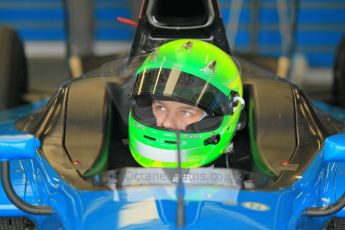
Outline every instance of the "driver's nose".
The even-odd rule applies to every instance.
[[[177,125],[175,120],[174,117],[169,114],[170,115],[166,116],[164,120],[160,123],[161,125],[161,127],[171,129],[177,129]]]

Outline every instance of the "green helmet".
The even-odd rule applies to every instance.
[[[217,47],[204,41],[189,39],[182,39],[169,42],[154,50],[145,60],[137,72],[137,76],[131,92],[131,96],[134,102],[129,117],[129,144],[130,150],[135,160],[144,167],[154,167],[177,168],[177,134],[176,130],[157,126],[152,109],[152,100],[159,100],[175,101],[200,108],[205,114],[201,120],[187,126],[185,130],[179,130],[179,146],[181,154],[181,167],[186,168],[199,167],[207,164],[215,160],[228,148],[234,135],[243,105],[242,92],[242,84],[239,71],[229,55]]]

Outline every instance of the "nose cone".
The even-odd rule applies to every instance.
[[[85,229],[111,229],[175,229],[177,226],[177,205],[175,193],[175,187],[161,187],[156,189],[140,188],[130,191],[114,191],[114,194],[102,195],[102,199],[96,199],[90,200],[85,216],[83,217]],[[231,190],[219,190],[215,191],[214,188],[208,188],[204,187],[193,191],[192,197],[189,191],[186,191],[184,203],[185,215],[185,229],[239,229],[243,230],[248,229],[277,229],[274,223],[277,223],[276,216],[277,204],[279,203],[276,198],[270,199],[262,197],[257,202],[250,198],[253,194],[242,194],[242,192]],[[287,222],[290,218],[285,218],[285,222],[280,219],[279,222],[280,226],[288,226]]]

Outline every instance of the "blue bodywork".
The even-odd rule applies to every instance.
[[[31,159],[11,160],[10,174],[13,186],[17,194],[28,203],[35,205],[47,205],[52,207],[53,211],[52,215],[31,215],[20,210],[10,202],[0,185],[0,217],[15,217],[22,216],[31,219],[36,225],[38,229],[138,229],[176,229],[176,195],[176,186],[148,186],[109,191],[78,191],[63,180],[39,153],[34,153]],[[187,229],[212,229],[216,228],[251,229],[322,229],[324,223],[333,218],[335,215],[324,217],[309,217],[303,215],[305,208],[326,206],[335,202],[345,191],[344,175],[345,163],[341,162],[343,156],[334,156],[337,162],[327,159],[338,145],[343,146],[345,142],[345,134],[340,134],[327,139],[331,142],[331,147],[323,148],[298,180],[289,187],[271,191],[259,191],[241,190],[217,186],[193,186],[185,185],[185,217]],[[46,102],[42,101],[29,106],[3,112],[1,116],[2,120],[0,124],[1,135],[23,135],[14,128],[14,122],[20,117],[43,106]],[[1,145],[1,153],[11,151],[11,144],[7,146]],[[345,209],[336,213],[336,217],[345,217]]]

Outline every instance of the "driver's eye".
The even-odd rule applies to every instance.
[[[189,111],[181,111],[182,116],[185,117],[191,117],[193,114]]]
[[[166,111],[166,108],[160,105],[157,105],[154,107],[155,111],[162,112]]]

